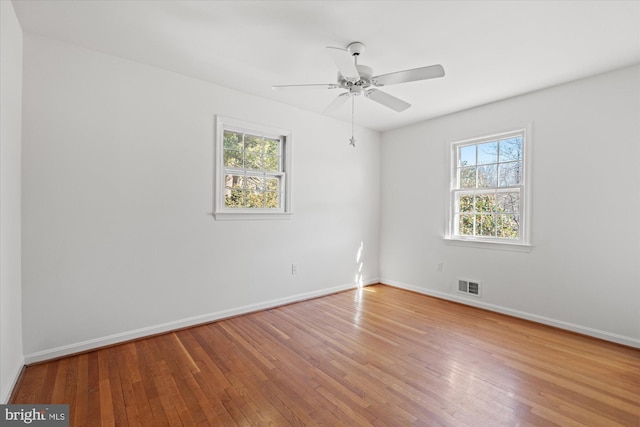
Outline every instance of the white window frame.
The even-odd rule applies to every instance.
[[[215,131],[215,156],[214,160],[215,168],[214,191],[214,216],[216,220],[263,220],[290,219],[292,214],[291,195],[291,168],[292,150],[291,131],[228,117],[217,115]],[[246,171],[250,174],[249,170],[238,168],[227,168],[224,164],[224,131],[232,131],[257,135],[280,140],[282,145],[281,154],[281,170],[275,173],[281,180],[281,200],[279,208],[231,208],[225,207],[225,174],[232,171]]]
[[[531,145],[532,125],[530,124],[523,128],[469,139],[455,141],[450,143],[449,158],[450,158],[449,175],[447,226],[445,233],[445,240],[453,244],[465,246],[512,250],[531,251],[531,176]],[[501,192],[510,187],[491,187],[484,189],[464,189],[458,188],[458,147],[468,145],[476,145],[517,135],[522,135],[523,142],[522,151],[522,164],[521,183],[510,188],[518,188],[520,193],[519,214],[520,222],[519,239],[512,239],[484,236],[473,236],[456,234],[456,194],[461,193],[478,193],[494,191]]]

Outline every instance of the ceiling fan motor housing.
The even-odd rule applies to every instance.
[[[359,95],[363,90],[371,86],[371,78],[373,71],[370,67],[363,65],[356,65],[360,77],[358,81],[352,81],[345,78],[339,73],[337,78],[339,87],[349,90],[351,94]]]

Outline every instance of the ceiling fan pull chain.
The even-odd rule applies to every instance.
[[[351,96],[352,104],[352,135],[350,139],[350,145],[354,147],[355,147],[356,140],[354,136],[354,107],[355,97],[353,96]]]

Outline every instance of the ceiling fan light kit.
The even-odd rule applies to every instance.
[[[358,59],[365,49],[365,44],[361,42],[352,42],[345,49],[334,47],[326,47],[327,52],[338,69],[337,83],[319,84],[275,85],[271,87],[275,90],[307,88],[332,89],[343,89],[347,91],[341,94],[325,109],[324,113],[328,113],[336,110],[343,105],[348,97],[352,97],[352,136],[350,140],[350,145],[355,146],[355,139],[353,135],[354,110],[353,97],[363,95],[367,98],[393,110],[397,112],[401,112],[409,108],[411,104],[376,88],[396,84],[442,77],[445,75],[444,68],[439,64],[374,76],[372,68],[358,63]]]

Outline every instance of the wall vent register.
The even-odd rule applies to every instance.
[[[458,279],[458,292],[475,296],[480,297],[480,292],[481,282],[463,279]]]

